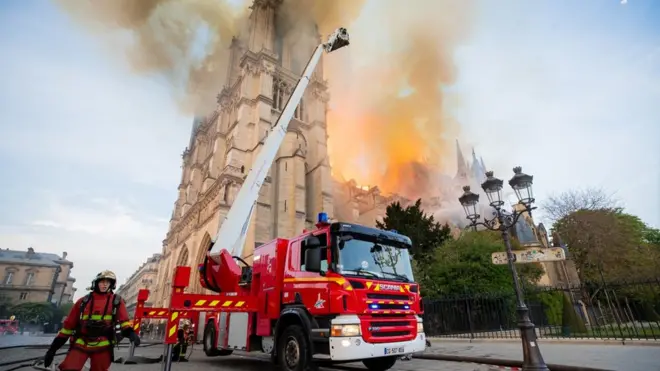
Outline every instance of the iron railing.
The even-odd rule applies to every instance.
[[[660,278],[651,281],[607,283],[586,283],[578,286],[562,287],[543,287],[525,288],[524,296],[539,338],[571,338],[660,340]],[[513,292],[503,293],[480,293],[424,300],[424,328],[428,336],[475,339],[482,338],[519,338],[515,311],[516,301]]]

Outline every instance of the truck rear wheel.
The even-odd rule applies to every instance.
[[[362,362],[366,368],[370,371],[384,371],[388,370],[393,367],[397,360],[398,356],[393,356],[389,357],[372,358],[363,360]]]
[[[283,330],[277,341],[277,360],[281,369],[285,371],[308,371],[313,369],[313,362],[307,337],[301,326],[297,325],[290,325]]]
[[[221,356],[227,356],[232,354],[234,350],[228,349],[219,349],[215,347],[217,334],[216,333],[215,324],[212,322],[210,322],[205,326],[204,331],[203,348],[206,355],[210,357]]]

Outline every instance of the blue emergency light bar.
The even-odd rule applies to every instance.
[[[323,212],[319,212],[317,220],[318,220],[318,223],[328,223],[328,217],[327,213]]]

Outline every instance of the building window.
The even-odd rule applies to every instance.
[[[303,120],[304,108],[304,104],[303,100],[301,100],[295,111],[295,118],[301,121],[305,121]]]
[[[32,284],[34,281],[34,274],[35,273],[31,272],[27,274],[26,281],[25,285],[28,286],[32,285]]]
[[[21,292],[19,298],[19,300],[27,300],[28,296],[28,292]]]
[[[6,276],[5,277],[4,284],[8,285],[12,284],[13,278],[13,272],[7,272]]]

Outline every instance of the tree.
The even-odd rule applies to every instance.
[[[395,230],[400,233],[409,237],[413,244],[410,252],[416,260],[423,262],[433,258],[435,249],[451,238],[451,230],[447,224],[443,225],[436,221],[432,215],[425,214],[421,207],[421,199],[418,199],[414,205],[403,208],[399,202],[395,202],[387,206],[385,215],[382,222],[378,221],[376,223],[377,228],[385,230]]]
[[[643,233],[645,242],[649,244],[658,248],[660,248],[660,229],[653,228],[647,226],[644,231]]]
[[[564,336],[570,336],[571,333],[586,333],[587,329],[585,324],[583,320],[578,314],[575,309],[571,300],[566,292],[561,293],[562,301],[562,332]]]
[[[410,252],[414,259],[413,266],[415,276],[417,281],[425,287],[428,282],[428,274],[429,268],[434,264],[435,250],[446,241],[451,239],[451,230],[447,224],[443,225],[436,221],[432,215],[425,214],[421,207],[421,199],[418,199],[415,204],[404,208],[399,202],[395,202],[387,206],[385,215],[382,222],[376,221],[377,228],[385,230],[396,230],[397,232],[407,236],[411,239],[412,245]]]
[[[567,245],[578,270],[579,275],[583,281],[603,281],[627,279],[645,279],[654,277],[658,261],[658,252],[650,248],[647,242],[648,228],[638,217],[624,213],[620,210],[603,210],[581,210],[570,213],[556,222],[555,228],[563,241]]]
[[[10,316],[11,316],[10,310],[11,306],[11,302],[8,296],[3,293],[0,293],[0,319],[4,319],[9,317]]]
[[[53,323],[61,323],[65,316],[67,316],[71,309],[73,305],[72,301],[71,302],[65,303],[58,307],[54,310],[53,318],[52,319]]]
[[[597,188],[588,188],[580,190],[571,190],[555,195],[548,197],[545,201],[541,203],[541,208],[552,222],[555,222],[574,212],[581,210],[614,210],[619,209],[618,202],[612,194],[608,194],[604,190]]]
[[[41,303],[35,303],[32,302],[28,303],[24,303],[14,306],[11,310],[20,322],[30,322],[40,324],[51,321],[55,313],[55,310],[52,304],[47,302]]]
[[[494,265],[491,260],[491,253],[505,251],[505,246],[499,232],[487,231],[466,231],[457,240],[448,240],[436,251],[435,264],[429,268],[429,279],[424,288],[427,297],[481,293],[513,293],[513,284],[510,269],[505,265]],[[528,284],[535,284],[544,272],[537,264],[521,264],[516,266],[522,281]],[[512,243],[514,248],[520,248],[514,239]]]

